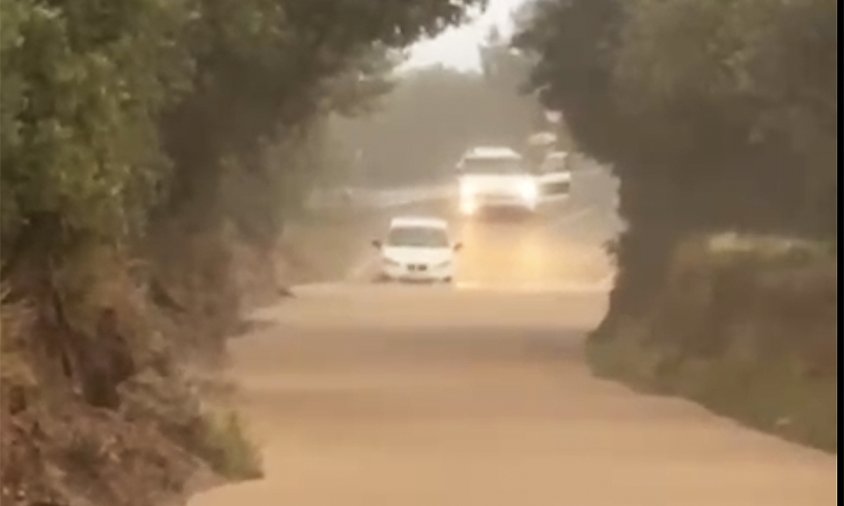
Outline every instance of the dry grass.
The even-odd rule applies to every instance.
[[[13,385],[29,389],[37,384],[37,379],[26,355],[25,350],[26,340],[32,333],[34,322],[34,315],[31,307],[21,300],[20,302],[1,302],[0,307],[0,382],[4,388]],[[6,301],[8,293],[8,288],[3,286],[0,290],[0,300]]]

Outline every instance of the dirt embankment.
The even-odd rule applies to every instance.
[[[837,268],[834,252],[821,245],[779,238],[745,237],[728,234],[687,241],[675,251],[667,284],[646,318],[622,322],[614,334],[592,336],[588,350],[594,368],[600,373],[651,390],[688,397],[713,410],[763,430],[832,452],[837,450]]]
[[[354,210],[302,219],[293,224],[274,249],[250,245],[226,236],[181,237],[176,226],[172,236],[160,232],[161,244],[153,244],[144,252],[145,262],[130,262],[124,253],[101,249],[82,253],[51,280],[36,279],[25,269],[3,286],[0,358],[2,409],[0,416],[0,502],[5,505],[73,506],[78,505],[139,506],[182,503],[195,490],[223,480],[260,476],[260,462],[237,417],[218,396],[221,380],[217,377],[226,339],[248,330],[249,324],[239,318],[249,308],[292,296],[291,284],[341,278],[369,244],[366,230],[373,230],[382,213]]]
[[[2,411],[0,416],[2,488],[0,494],[3,505],[154,505],[188,492],[194,478],[214,476],[182,435],[194,430],[203,420],[198,401],[189,388],[189,380],[177,371],[171,353],[141,347],[117,322],[121,319],[108,309],[99,330],[91,333],[68,321],[57,301],[52,314],[23,302],[3,304]]]
[[[0,502],[4,505],[72,506],[77,505],[144,506],[181,502],[197,488],[222,479],[257,476],[260,471],[251,448],[235,419],[211,409],[205,403],[192,364],[212,365],[219,359],[222,337],[236,329],[239,303],[225,272],[237,258],[196,258],[194,267],[135,265],[122,253],[102,248],[86,252],[52,273],[52,279],[43,279],[30,273],[47,271],[19,269],[3,285],[0,355]],[[207,242],[197,241],[196,251],[214,252]]]

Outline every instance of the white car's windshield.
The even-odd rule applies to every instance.
[[[525,171],[523,163],[519,160],[504,158],[499,159],[493,158],[478,158],[474,159],[470,158],[464,161],[462,169],[464,173],[479,174],[519,174]]]
[[[431,227],[397,227],[390,230],[387,240],[387,244],[392,246],[411,247],[447,247],[449,243],[445,230]]]

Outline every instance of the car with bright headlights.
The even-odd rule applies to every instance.
[[[465,154],[457,165],[459,193],[459,207],[462,215],[471,216],[488,209],[514,209],[532,213],[538,209],[541,204],[563,199],[568,195],[570,178],[570,174],[562,170],[557,172],[539,171],[532,170],[520,154],[508,147],[491,146],[473,148]]]
[[[380,253],[379,280],[434,282],[452,282],[455,270],[455,253],[461,249],[462,245],[451,241],[447,221],[437,218],[408,216],[410,217],[398,217],[391,220],[386,238],[382,240],[376,240],[372,243]]]

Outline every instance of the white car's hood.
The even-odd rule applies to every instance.
[[[460,179],[461,185],[475,192],[519,192],[521,186],[526,182],[533,182],[534,178],[529,174],[465,174]]]
[[[387,259],[404,264],[415,264],[438,265],[452,260],[454,251],[450,248],[401,247],[395,246],[385,246],[382,251],[382,256]]]

